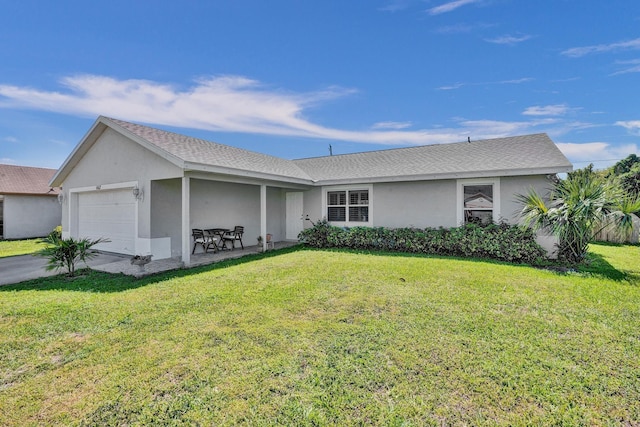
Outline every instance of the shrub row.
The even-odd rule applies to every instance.
[[[319,248],[348,248],[364,250],[401,252],[484,258],[520,263],[538,263],[546,257],[546,251],[536,243],[534,234],[530,229],[504,224],[494,224],[483,226],[472,224],[454,228],[429,228],[425,229],[405,228],[364,227],[342,228],[330,225],[325,219],[300,233],[299,239],[308,246]]]

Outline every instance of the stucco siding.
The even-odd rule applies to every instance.
[[[322,188],[318,187],[304,192],[303,197],[303,215],[312,221],[304,221],[303,226],[305,229],[313,226],[311,222],[315,223],[326,217],[326,213],[322,211]]]
[[[181,179],[156,180],[151,183],[150,205],[151,204],[151,238],[153,239],[166,238],[170,238],[170,248],[172,257],[176,257],[181,255],[181,198],[182,183]]]
[[[273,242],[284,240],[285,236],[286,222],[286,206],[285,191],[279,188],[267,187],[267,233],[273,235]],[[258,237],[259,232],[254,236],[254,240]],[[255,242],[257,245],[257,240]]]
[[[519,214],[522,208],[516,199],[516,194],[527,194],[533,188],[537,193],[546,197],[550,191],[551,183],[544,175],[535,175],[533,176],[527,176],[505,177],[501,177],[501,218],[512,224],[516,224],[520,222]]]
[[[441,181],[428,181],[374,184],[371,200],[373,207],[373,218],[374,226],[381,226],[394,228],[403,227],[415,227],[419,228],[434,227],[456,227],[456,185],[454,180],[443,180]]]
[[[4,239],[17,239],[38,237],[42,237],[47,235],[57,226],[61,224],[61,206],[55,196],[34,196],[12,195],[5,195],[3,205]]]

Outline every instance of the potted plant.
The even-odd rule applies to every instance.
[[[263,238],[260,234],[257,238],[258,246],[257,250],[259,251],[257,252],[262,252],[263,250]]]

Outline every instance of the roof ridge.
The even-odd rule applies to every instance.
[[[346,156],[369,154],[394,151],[408,150],[426,148],[424,147],[442,146],[465,145],[470,143],[475,144],[513,138],[534,137],[544,135],[548,138],[548,134],[544,132],[540,132],[538,133],[491,138],[472,141],[461,141],[446,143],[438,143],[415,145],[404,147],[397,147],[382,149],[349,153],[318,156],[308,157],[293,159],[294,162],[298,161],[316,159]]]

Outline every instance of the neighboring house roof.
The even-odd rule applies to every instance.
[[[0,194],[29,195],[58,195],[59,189],[50,187],[48,183],[56,172],[55,169],[40,168],[0,164]]]
[[[493,198],[482,193],[477,193],[465,198],[464,203],[465,208],[493,208]]]
[[[114,129],[183,169],[258,178],[271,179],[308,185],[400,181],[558,173],[572,171],[572,165],[546,134],[538,134],[450,144],[441,144],[294,160],[288,160],[120,120],[100,116],[92,127],[51,180],[53,185],[61,185],[70,171],[107,127]]]
[[[470,177],[519,175],[566,172],[572,170],[572,165],[545,133],[468,142],[430,145],[296,160],[294,162],[316,181],[328,183],[344,181],[373,182],[395,181],[409,179],[437,179]]]

